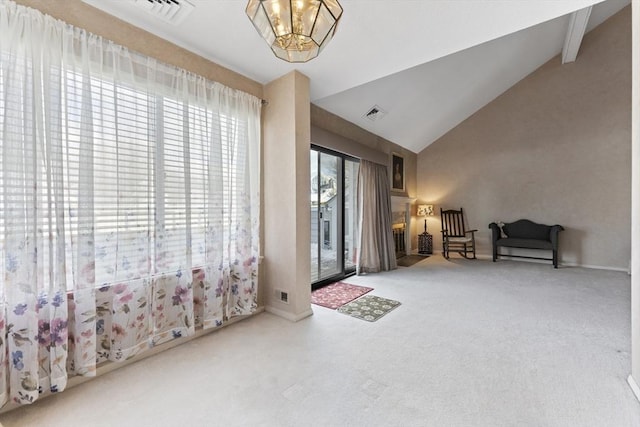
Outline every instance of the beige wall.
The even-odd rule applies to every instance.
[[[357,143],[352,140],[322,128],[316,126],[311,124],[311,140],[313,144],[361,159],[369,160],[377,163],[386,165],[388,162],[388,153],[380,151],[362,144]]]
[[[554,58],[417,155],[418,195],[420,201],[436,203],[436,209],[465,207],[470,227],[480,229],[477,234],[479,253],[491,254],[488,223],[498,220],[507,222],[523,218],[542,223],[563,225],[566,230],[560,236],[561,263],[627,269],[630,261],[631,127],[631,37],[630,6],[586,35],[576,62],[562,66],[559,57]],[[431,221],[437,248],[441,247],[438,218]]]
[[[405,191],[391,190],[391,196],[415,198],[417,187],[416,171],[417,161],[417,154],[377,135],[373,134],[358,126],[314,105],[311,105],[311,143],[358,158],[372,161],[387,166],[390,179],[391,179],[391,154],[395,153],[403,156],[405,168]],[[417,234],[422,231],[423,223],[414,217],[410,225],[412,238],[408,245],[409,251],[417,252]],[[412,206],[412,214],[415,214],[415,206]],[[394,203],[395,209],[400,208]]]
[[[405,166],[405,192],[392,191],[392,195],[407,195],[411,198],[416,192],[416,167],[417,155],[411,151],[403,148],[392,142],[369,132],[315,105],[311,105],[311,142],[318,145],[359,158],[390,166],[392,152],[398,153],[404,158]]]

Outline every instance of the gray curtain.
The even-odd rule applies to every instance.
[[[360,229],[359,240],[359,252],[357,264],[357,274],[392,270],[397,268],[394,241],[392,231],[391,204],[389,180],[386,167],[366,160],[361,160],[359,170],[357,191]]]

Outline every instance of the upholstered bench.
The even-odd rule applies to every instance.
[[[507,257],[525,258],[547,260],[552,261],[554,268],[558,268],[558,233],[565,229],[559,225],[550,226],[542,224],[538,224],[526,219],[521,219],[515,222],[502,224],[501,226],[494,222],[488,225],[492,232],[493,261],[495,262],[500,256]],[[507,254],[502,254],[497,251],[499,247],[548,250],[552,250],[552,258],[519,255]]]

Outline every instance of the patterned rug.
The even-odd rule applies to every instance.
[[[374,322],[402,304],[400,302],[371,295],[366,295],[342,306],[337,311],[344,314],[371,322]]]
[[[331,309],[335,309],[373,290],[373,288],[364,287],[341,282],[337,282],[311,292],[311,302],[314,304],[326,307]]]

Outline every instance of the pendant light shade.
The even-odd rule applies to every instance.
[[[328,43],[334,34],[343,11],[341,6],[337,0],[249,0],[246,9],[246,13],[259,33],[267,42],[277,57],[289,62],[306,62],[316,57]]]

